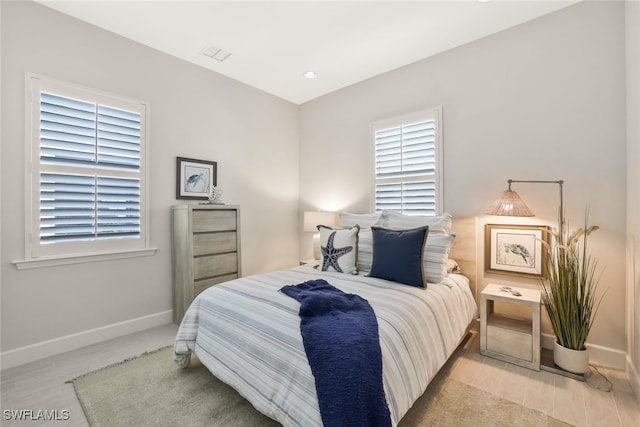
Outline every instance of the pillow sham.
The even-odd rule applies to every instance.
[[[358,271],[362,273],[368,273],[371,269],[372,262],[373,256],[373,233],[370,227],[367,229],[361,229],[359,233],[358,244],[358,258],[357,263],[358,267]]]
[[[452,222],[452,216],[448,213],[438,216],[414,216],[406,215],[390,210],[383,210],[378,224],[384,228],[393,229],[411,229],[425,226],[429,226],[429,235],[438,234],[448,234],[451,232]]]
[[[426,276],[428,283],[439,283],[447,274],[446,267],[447,265],[448,255],[456,236],[455,234],[429,234],[426,244],[424,258],[424,263]]]
[[[358,214],[342,211],[339,214],[342,227],[352,227],[359,224],[361,230],[369,229],[373,225],[380,219],[382,213]]]
[[[373,240],[371,226],[377,223],[380,219],[381,213],[377,213],[359,214],[342,211],[339,214],[342,227],[352,227],[356,225],[360,226],[358,242],[357,267],[359,272],[370,272],[373,253]]]
[[[426,287],[427,282],[425,278],[423,256],[429,228],[424,227],[408,230],[393,230],[372,226],[373,242],[373,255],[371,269],[369,276],[397,282],[416,287]]]
[[[338,229],[325,226],[319,224],[318,229],[320,233],[320,244],[322,257],[321,262],[321,271],[333,271],[350,274],[357,274],[358,240],[358,233],[360,229],[358,225],[345,229]]]

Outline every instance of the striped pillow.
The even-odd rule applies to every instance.
[[[429,232],[425,249],[424,259],[427,281],[430,283],[439,283],[447,274],[446,266],[450,249],[455,239],[455,234],[451,234],[452,216],[448,213],[438,216],[412,216],[401,214],[397,212],[389,210],[384,210],[378,225],[386,228],[399,230],[406,229],[411,229],[424,226],[429,226]]]
[[[354,225],[359,225],[361,230],[368,229],[378,221],[381,217],[381,213],[362,214],[358,214],[342,211],[339,214],[342,227],[346,228],[356,226]]]
[[[371,228],[366,229],[361,229],[359,233],[358,252],[358,268],[359,272],[366,273],[370,271],[372,263],[373,255],[373,234]]]
[[[451,232],[452,222],[452,216],[448,213],[438,216],[414,216],[406,215],[390,210],[383,210],[380,223],[376,224],[386,228],[400,230],[417,228],[425,226],[429,226],[429,234],[448,234]]]
[[[371,226],[379,222],[382,213],[358,214],[342,211],[339,215],[342,227],[352,227],[356,225],[360,227],[358,238],[358,271],[365,273],[369,272],[371,269],[373,254],[373,240]]]
[[[424,265],[427,281],[429,283],[440,283],[447,274],[447,265],[448,255],[456,236],[455,234],[429,234],[427,240],[423,257]]]

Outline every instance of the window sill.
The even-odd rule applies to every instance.
[[[147,248],[145,249],[95,254],[75,255],[37,258],[26,260],[13,261],[12,264],[14,264],[18,270],[23,270],[75,264],[91,262],[131,258],[156,255],[157,248]]]

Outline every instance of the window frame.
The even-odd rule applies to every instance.
[[[431,108],[425,109],[402,115],[375,121],[370,124],[370,159],[369,164],[371,168],[370,211],[376,213],[376,185],[379,181],[376,176],[376,131],[390,128],[399,127],[428,120],[434,120],[435,138],[435,174],[417,175],[404,179],[401,176],[396,179],[390,178],[384,179],[385,182],[417,182],[425,179],[429,180],[433,179],[435,183],[435,215],[441,215],[445,212],[444,205],[444,196],[443,185],[444,169],[442,113],[442,106],[438,106]]]
[[[26,151],[25,184],[25,247],[24,260],[13,262],[18,269],[23,269],[108,259],[114,259],[153,255],[157,249],[151,247],[149,229],[149,106],[146,102],[58,80],[32,73],[25,73],[25,143]],[[55,166],[47,165],[43,170],[40,158],[40,91],[102,104],[107,106],[140,113],[140,167],[138,175],[140,182],[140,234],[138,238],[126,239],[101,239],[84,242],[60,242],[45,244],[40,244],[40,171],[55,170]],[[77,172],[94,172],[97,170],[83,170],[78,166]]]

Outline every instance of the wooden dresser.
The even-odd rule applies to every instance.
[[[173,279],[173,318],[175,323],[180,323],[187,309],[195,297],[206,288],[241,276],[240,239],[240,213],[239,206],[225,205],[205,205],[189,204],[172,207],[172,257]]]

